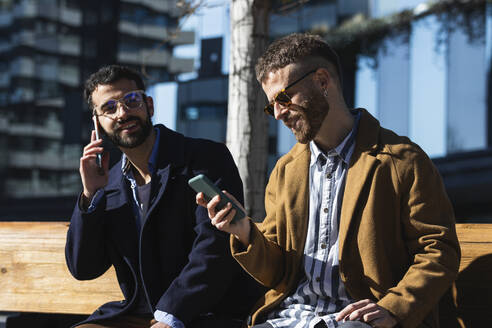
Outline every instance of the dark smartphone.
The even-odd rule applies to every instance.
[[[100,135],[98,123],[97,118],[94,114],[93,117],[94,128],[96,136],[96,140],[100,140],[101,139],[101,135]],[[102,170],[102,153],[98,153],[96,156],[96,162],[100,170]],[[104,172],[103,173],[104,175]]]
[[[207,201],[209,201],[218,194],[220,197],[220,201],[216,208],[218,210],[220,210],[226,206],[229,201],[233,207],[236,211],[234,218],[230,221],[233,223],[245,217],[245,213],[226,195],[204,175],[200,174],[189,180],[188,183],[196,192],[203,192]]]

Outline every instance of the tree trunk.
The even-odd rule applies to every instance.
[[[227,144],[237,164],[244,185],[245,199],[245,207],[248,215],[260,221],[264,218],[264,195],[268,150],[268,120],[263,111],[266,99],[260,85],[256,80],[254,68],[257,58],[263,53],[268,41],[268,16],[270,0],[232,0],[230,9],[231,33],[231,40],[227,131]]]

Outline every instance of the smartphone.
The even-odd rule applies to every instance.
[[[237,205],[203,174],[201,174],[189,179],[188,184],[198,193],[202,191],[206,198],[208,202],[209,201],[218,194],[220,197],[220,201],[216,208],[218,210],[220,210],[226,206],[230,201],[232,208],[236,210],[236,213],[234,217],[231,221],[231,223],[234,223],[241,219],[245,217],[245,213]]]
[[[97,118],[94,114],[93,117],[94,128],[96,136],[96,140],[100,140],[101,139],[99,131],[98,123]],[[99,168],[102,169],[102,154],[100,153],[98,153],[96,158],[96,162]]]

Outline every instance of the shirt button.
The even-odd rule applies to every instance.
[[[328,246],[324,243],[322,243],[321,246],[322,249],[324,249]]]
[[[323,209],[324,213],[328,213],[328,208],[325,208]]]
[[[331,173],[327,173],[326,176],[327,179],[331,179],[332,178],[332,174]]]
[[[316,282],[320,282],[321,280],[321,278],[319,277],[317,277],[315,278]]]

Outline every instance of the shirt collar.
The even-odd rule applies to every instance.
[[[157,167],[157,163],[159,151],[160,135],[160,129],[153,127],[156,132],[156,139],[153,146],[148,165],[149,171],[152,175],[154,173]],[[121,163],[122,161],[121,169],[123,174],[126,176],[131,172],[130,168],[132,166],[126,155],[123,152]]]
[[[310,164],[311,166],[315,164],[320,161],[326,162],[326,158],[337,156],[343,160],[347,165],[349,163],[351,155],[350,148],[355,142],[355,137],[356,137],[361,114],[360,111],[351,110],[351,113],[354,117],[354,122],[352,130],[350,132],[339,145],[325,153],[318,147],[314,141],[310,141],[309,145],[311,152],[311,157]]]

